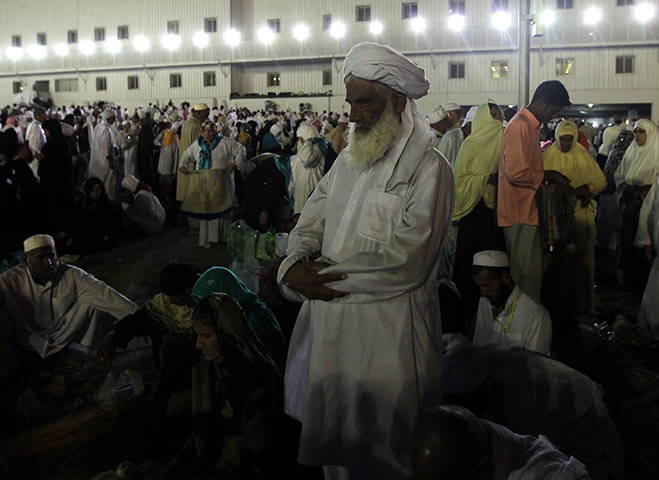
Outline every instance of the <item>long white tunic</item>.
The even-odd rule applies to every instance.
[[[325,160],[319,148],[313,144],[310,139],[302,144],[299,153],[291,158],[291,164],[292,176],[294,188],[293,193],[295,201],[294,208],[294,213],[297,214],[301,212],[309,197],[322,177],[324,170]]]
[[[136,311],[136,305],[118,292],[86,272],[76,267],[59,263],[55,282],[49,281],[43,286],[35,283],[26,266],[19,265],[0,275],[0,305],[9,318],[3,320],[13,322],[15,329],[15,339],[22,348],[35,351],[44,358],[57,352],[74,340],[86,346],[91,346],[99,328],[99,319],[95,311],[105,312],[115,318],[120,319]]]
[[[445,156],[452,168],[454,167],[457,156],[464,139],[464,136],[460,127],[458,123],[458,125],[450,128],[441,138],[437,147],[438,150]]]
[[[520,348],[537,352],[546,355],[550,353],[552,334],[552,326],[550,317],[546,309],[527,295],[516,285],[506,302],[503,310],[495,319],[493,313],[492,306],[487,298],[481,297],[478,307],[476,324],[473,342],[481,346],[493,343],[501,350]]]
[[[659,178],[657,176],[640,209],[638,229],[634,244],[639,247],[653,245],[656,252],[659,252]],[[659,340],[659,262],[656,257],[653,261],[648,280],[641,303],[639,314],[639,322],[643,329],[655,340]]]
[[[137,152],[137,144],[129,145],[135,141],[136,137],[131,133],[127,133],[122,130],[117,137],[117,145],[121,148],[124,162],[124,176],[132,175],[139,179],[136,156]]]
[[[40,162],[36,155],[41,153],[42,148],[46,142],[46,138],[41,123],[34,119],[28,126],[26,133],[26,140],[29,142],[28,145],[34,157],[32,162],[29,165],[35,177],[39,179],[38,171]]]
[[[94,128],[92,137],[90,156],[89,177],[95,177],[103,181],[107,195],[111,199],[115,199],[116,181],[116,173],[111,167],[113,160],[113,151],[114,139],[109,125],[102,119]]]
[[[283,293],[290,299],[304,302],[297,320],[290,344],[285,381],[287,413],[303,423],[298,459],[306,465],[341,465],[350,470],[351,478],[411,478],[409,451],[411,436],[421,410],[441,400],[441,323],[436,287],[439,249],[452,213],[454,193],[453,177],[448,163],[432,146],[433,137],[426,119],[414,102],[408,100],[399,135],[385,155],[368,169],[359,171],[348,164],[349,147],[342,151],[330,172],[322,178],[303,210],[298,223],[289,238],[287,257],[280,266],[278,280]],[[281,281],[292,264],[318,251],[322,253],[321,261],[335,264],[322,272],[344,272],[348,278],[327,285],[350,295],[331,301],[308,300]]]

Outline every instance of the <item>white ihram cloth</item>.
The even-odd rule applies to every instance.
[[[40,162],[36,155],[41,153],[43,147],[47,140],[41,123],[34,119],[27,128],[25,137],[28,142],[28,146],[33,155],[33,160],[29,165],[35,177],[39,179],[38,171]]]
[[[649,245],[654,245],[655,252],[659,252],[659,178],[657,176],[641,207],[637,234],[634,242],[636,246],[641,247]],[[639,322],[642,328],[655,340],[659,340],[659,262],[655,256],[644,293],[639,312]]]
[[[110,199],[114,199],[116,195],[116,172],[110,167],[113,162],[113,151],[114,139],[111,130],[110,125],[105,122],[105,120],[101,120],[94,128],[91,144],[90,156],[89,177],[95,177],[103,181],[107,195]]]
[[[517,348],[533,351],[546,355],[550,353],[552,337],[552,326],[550,317],[546,309],[527,295],[516,285],[506,302],[504,309],[495,319],[490,301],[482,296],[478,306],[476,323],[473,342],[477,345],[495,344],[499,350],[506,350]]]
[[[436,286],[439,250],[452,213],[454,190],[452,171],[444,159],[432,146],[433,134],[421,109],[409,98],[402,116],[400,132],[385,155],[366,170],[358,171],[348,164],[350,148],[343,149],[329,173],[323,177],[308,201],[295,228],[289,238],[287,258],[281,264],[278,275],[281,290],[288,299],[304,301],[292,334],[285,377],[286,413],[303,422],[298,460],[305,465],[340,465],[348,469],[352,478],[412,478],[408,446],[420,412],[441,400],[441,321]],[[308,300],[281,281],[291,265],[317,251],[321,252],[321,261],[334,264],[321,273],[344,272],[348,278],[327,285],[350,295],[330,301]]]
[[[103,325],[103,318],[96,314],[103,311],[116,319],[120,319],[136,311],[136,305],[118,292],[86,272],[76,267],[59,263],[54,283],[51,279],[43,286],[35,283],[25,265],[19,265],[0,275],[0,311],[6,312],[8,318],[0,318],[4,322],[12,322],[15,330],[15,340],[23,349],[36,351],[43,358],[58,352],[73,340],[92,348],[99,335],[111,330],[111,325]]]
[[[300,147],[297,155],[293,156],[291,160],[292,182],[294,187],[292,193],[295,199],[294,208],[294,214],[300,213],[312,193],[323,175],[325,163],[325,160],[318,146],[314,145],[311,139],[307,139]]]

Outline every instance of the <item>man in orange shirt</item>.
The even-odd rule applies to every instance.
[[[497,215],[498,225],[503,227],[510,261],[511,278],[534,300],[539,301],[542,287],[542,246],[540,238],[538,214],[535,198],[536,189],[546,180],[569,183],[569,179],[557,172],[544,170],[540,142],[540,129],[542,124],[548,122],[565,106],[570,105],[569,94],[563,85],[558,81],[546,81],[539,85],[530,104],[519,111],[511,120],[504,133],[502,141],[502,150],[499,165]]]

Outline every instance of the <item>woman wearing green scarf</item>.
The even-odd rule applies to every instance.
[[[467,313],[470,319],[476,310],[481,296],[471,276],[472,259],[475,253],[485,250],[505,250],[505,242],[502,232],[496,225],[495,206],[498,165],[501,152],[501,143],[504,129],[502,125],[503,113],[494,101],[489,100],[478,107],[472,125],[472,133],[466,138],[461,147],[454,166],[456,190],[456,198],[452,220],[459,223],[456,244],[456,252],[453,278],[462,296]]]
[[[202,125],[202,136],[183,153],[179,172],[185,175],[189,175],[188,186],[181,208],[182,212],[188,216],[199,219],[200,224],[199,235],[199,246],[206,248],[226,238],[226,231],[231,219],[231,212],[235,199],[233,180],[233,170],[244,161],[246,154],[245,147],[233,140],[218,133],[215,124],[208,119]]]

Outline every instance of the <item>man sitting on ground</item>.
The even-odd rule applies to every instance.
[[[493,343],[501,350],[520,348],[548,355],[550,351],[552,336],[552,324],[548,313],[544,307],[532,299],[516,285],[510,274],[507,253],[495,250],[488,250],[474,254],[472,273],[475,283],[480,289],[481,297],[478,308],[473,342],[478,345]]]
[[[101,336],[110,329],[113,319],[101,316],[101,311],[118,320],[136,311],[136,304],[95,277],[76,267],[59,263],[53,237],[41,234],[25,239],[22,264],[11,269],[0,276],[0,333],[0,350],[7,351],[21,349],[35,352],[43,358],[53,355],[74,342],[93,349]],[[0,366],[0,377],[11,374],[18,366],[17,358],[5,358]]]
[[[543,436],[519,435],[500,425],[478,418],[465,408],[456,406],[442,405],[425,411],[421,416],[412,441],[412,462],[417,480],[464,479],[486,480],[490,479],[525,480],[586,480],[590,478],[583,464],[573,457],[569,457],[556,449],[552,443]]]

